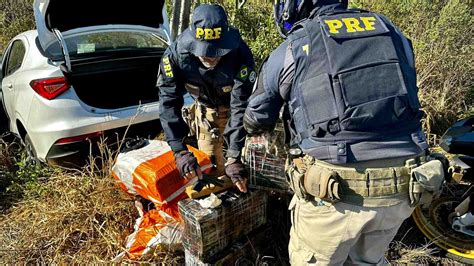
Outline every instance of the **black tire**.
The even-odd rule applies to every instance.
[[[38,158],[34,147],[30,138],[28,134],[27,134],[24,139],[24,144],[26,152],[28,157],[27,159],[29,163],[36,165],[40,165],[41,163],[41,162]]]
[[[474,259],[467,258],[456,255],[449,252],[447,252],[446,255],[447,257],[459,262],[468,264],[469,265],[474,265]]]
[[[3,133],[8,131],[9,129],[9,119],[4,106],[3,99],[0,98],[0,103],[1,101],[0,108],[0,135]]]

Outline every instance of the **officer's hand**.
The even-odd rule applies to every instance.
[[[178,153],[175,153],[175,159],[177,167],[181,175],[182,176],[187,179],[190,180],[197,176],[198,176],[200,180],[202,177],[202,173],[200,169],[200,167],[197,161],[197,160],[191,152],[187,151],[182,151]]]
[[[226,164],[225,170],[226,174],[241,192],[245,193],[247,192],[247,188],[246,181],[247,183],[248,172],[244,165],[238,160],[234,159],[229,159],[227,163]]]

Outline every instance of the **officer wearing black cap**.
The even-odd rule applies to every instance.
[[[355,9],[347,9],[347,1],[329,0],[282,0],[275,3],[275,17],[281,33],[287,40],[271,54],[263,66],[244,116],[244,126],[249,134],[259,134],[273,129],[279,117],[280,109],[285,106],[283,114],[291,136],[291,147],[287,173],[295,195],[289,206],[293,216],[289,247],[291,264],[304,265],[313,263],[333,265],[352,264],[384,264],[384,253],[404,219],[408,218],[417,202],[420,187],[414,176],[421,172],[431,180],[442,180],[442,168],[439,161],[428,162],[425,152],[428,147],[420,123],[422,115],[417,95],[416,77],[412,45],[388,19],[376,13]]]
[[[246,183],[247,173],[240,158],[246,132],[243,127],[243,116],[256,76],[254,69],[254,61],[251,51],[241,38],[238,30],[228,25],[226,13],[220,5],[202,5],[197,7],[193,13],[191,25],[169,47],[162,58],[158,80],[160,103],[159,115],[166,138],[174,153],[179,171],[186,178],[192,178],[197,175],[201,175],[198,163],[196,159],[183,143],[184,137],[188,134],[189,130],[182,117],[181,112],[183,105],[183,97],[187,92],[196,100],[195,117],[199,149],[210,155],[216,167],[211,175],[218,176],[226,173],[242,192],[246,192]],[[223,149],[224,139],[227,145],[226,160],[224,158]]]

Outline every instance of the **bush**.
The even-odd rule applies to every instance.
[[[2,54],[6,48],[6,46],[11,39],[18,34],[24,31],[30,30],[35,28],[34,18],[33,13],[33,0],[0,0],[0,54]]]
[[[46,166],[33,164],[29,161],[20,140],[11,134],[6,133],[0,135],[0,213],[3,211],[8,210],[12,205],[25,198],[35,198],[40,196],[44,192],[42,184],[48,177],[53,175],[54,171]]]
[[[419,93],[423,108],[426,113],[424,124],[427,133],[441,134],[456,120],[474,114],[473,64],[471,62],[473,58],[473,19],[471,15],[472,1],[468,0],[439,0],[435,1],[407,0],[376,1],[372,0],[352,0],[350,5],[382,13],[390,18],[413,41],[417,62]],[[220,3],[225,6],[232,24],[239,29],[244,39],[250,47],[254,55],[257,66],[261,64],[265,57],[283,41],[278,35],[272,16],[272,1],[266,0],[250,0],[240,9],[236,9],[235,0],[216,0],[204,2]],[[34,28],[34,21],[32,13],[32,0],[0,0],[0,50],[4,50],[7,43],[12,37],[23,31]]]
[[[271,1],[254,0],[250,0],[240,9],[236,9],[234,1],[226,1],[226,10],[228,11],[232,25],[238,28],[243,38],[249,46],[252,51],[257,67],[261,65],[263,61],[283,40],[278,33],[273,17],[273,10]]]
[[[472,1],[452,0],[424,1],[418,0],[410,1],[404,0],[382,1],[354,0],[352,5],[374,11],[379,12],[389,17],[413,42],[415,52],[418,77],[419,94],[423,108],[426,114],[424,121],[424,126],[427,133],[441,134],[457,120],[474,114],[473,63],[473,36],[472,31],[474,27],[472,13]]]

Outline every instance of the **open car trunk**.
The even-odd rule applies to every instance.
[[[97,55],[92,58],[78,59],[72,61],[73,71],[68,73],[64,73],[70,83],[81,101],[90,106],[95,108],[106,109],[115,109],[153,102],[158,100],[158,90],[156,87],[157,75],[160,61],[163,51],[145,55],[115,56],[117,55]]]

